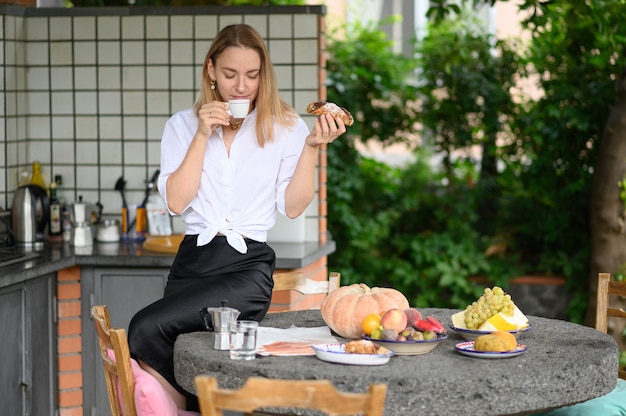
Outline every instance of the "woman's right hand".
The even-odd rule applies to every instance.
[[[219,101],[212,101],[202,106],[199,111],[199,119],[198,130],[203,136],[207,138],[212,134],[216,127],[220,125],[225,126],[229,125],[230,116],[227,111],[228,107],[227,103]]]

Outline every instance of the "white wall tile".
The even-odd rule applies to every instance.
[[[48,34],[48,17],[30,17],[24,21],[25,29],[25,38],[30,41],[38,41],[43,40],[47,41],[49,39]]]
[[[147,92],[147,114],[151,115],[156,114],[169,114],[170,110],[170,106],[169,97],[170,93],[166,91],[162,91],[158,92]]]
[[[121,88],[121,84],[120,67],[116,66],[110,67],[104,67],[102,66],[98,68],[98,85],[99,89],[104,90],[118,90]],[[123,68],[122,71],[125,71],[129,68]]]
[[[30,140],[29,145],[29,150],[28,154],[31,161],[37,160],[41,162],[42,166],[42,172],[47,179],[49,172],[48,166],[51,162],[50,141],[41,140],[43,141]]]
[[[120,27],[120,16],[98,16],[97,21],[97,36],[99,40],[112,39],[120,39],[121,30]]]
[[[95,66],[81,66],[79,67],[75,67],[74,72],[74,85],[77,90],[95,90],[97,87],[97,72]]]
[[[98,163],[98,143],[95,141],[77,141],[76,144],[76,160],[84,164],[94,164]]]
[[[169,89],[169,66],[148,66],[146,69],[146,85],[147,89],[155,89],[160,90]]]
[[[28,137],[34,139],[48,139],[51,137],[50,130],[50,126],[51,120],[50,116],[46,115],[42,115],[38,116],[27,116],[28,133]]]
[[[292,15],[269,15],[269,38],[291,38],[293,31]]]
[[[57,17],[51,17],[49,21],[50,31],[50,39],[54,41],[55,40],[70,40],[72,37],[72,18],[64,16],[59,16]]]
[[[318,85],[319,74],[317,65],[302,65],[300,66],[296,66],[294,70],[295,73],[294,80],[295,85],[300,89],[316,89]]]
[[[94,115],[95,116],[79,116],[75,118],[76,134],[76,140],[92,140],[98,138],[98,117]]]
[[[48,42],[30,42],[26,44],[26,65],[48,65],[49,51]]]
[[[146,140],[146,121],[144,116],[133,116],[131,117],[125,117],[123,127],[123,136],[125,140],[131,139],[140,140]]]
[[[314,101],[318,101],[319,99],[317,90],[312,91],[295,91],[294,93],[295,99],[294,106],[301,114],[304,113],[304,110],[308,104]],[[304,117],[306,122],[306,117]],[[312,120],[312,117],[309,118]]]
[[[98,95],[98,109],[100,114],[120,114],[122,110],[121,105],[122,105],[121,96],[122,95],[120,91],[101,91]]]
[[[57,139],[64,140],[72,140],[74,137],[74,118],[72,114],[67,116],[56,116],[52,118],[52,132],[53,144]]]
[[[150,140],[160,141],[162,136],[163,130],[167,120],[170,116],[169,112],[165,112],[162,114],[168,114],[165,116],[148,116],[147,121],[148,130],[147,134],[147,138]]]
[[[72,54],[72,42],[50,42],[50,61],[51,65],[71,65],[73,61]]]
[[[52,157],[53,163],[68,164],[73,164],[75,161],[74,149],[74,145],[73,141],[63,140],[54,140],[52,143]]]
[[[135,67],[123,66],[122,69],[122,81],[125,89],[133,89],[142,90],[146,88],[145,71],[145,67]]]
[[[99,41],[98,44],[98,65],[119,65],[121,62],[121,43],[118,41]]]
[[[277,81],[278,86],[280,90],[287,90],[293,88],[293,74],[292,76],[293,68],[290,66],[286,66],[275,65],[275,70]]]
[[[171,107],[174,112],[178,111],[182,109],[191,108],[195,100],[196,92],[187,92],[189,93],[181,92],[172,92],[171,97]]]
[[[74,63],[77,65],[96,65],[96,42],[90,41],[79,41],[74,43]]]
[[[294,43],[294,64],[317,64],[319,56],[318,53],[318,40],[295,40]]]
[[[319,30],[318,25],[318,15],[311,14],[313,15],[293,15],[294,23],[294,37],[306,37],[317,38]]]
[[[169,33],[169,20],[167,16],[146,16],[146,35],[147,39],[168,39]]]
[[[50,88],[49,77],[49,71],[48,67],[31,67],[26,69],[26,84],[28,89],[33,90],[47,90]]]
[[[68,67],[50,67],[51,89],[54,90],[71,90],[73,87],[73,75],[72,68]]]
[[[172,41],[170,44],[170,62],[173,64],[194,64],[193,43],[186,41]]]
[[[122,127],[121,116],[100,116],[98,119],[99,136],[101,139],[118,140],[122,139]]]
[[[52,105],[51,114],[59,114],[69,115],[74,114],[74,93],[70,91],[53,91],[51,94]]]
[[[133,164],[133,165],[140,164],[146,165],[146,156],[145,143],[136,141],[130,142],[125,141],[123,145],[124,153],[124,159],[123,163],[126,165]]]
[[[121,23],[121,38],[125,40],[130,39],[144,39],[144,16],[122,16]]]
[[[92,40],[96,38],[96,18],[93,16],[86,16],[84,17],[76,17],[73,19],[74,39],[79,40]]]
[[[50,114],[50,94],[47,92],[26,92],[27,102],[27,109],[23,114]]]
[[[122,145],[121,141],[116,141],[104,140],[99,142],[100,162],[104,164],[122,164]]]
[[[85,92],[77,91],[75,94],[75,108],[76,114],[97,114],[98,110],[97,105],[97,94],[95,91],[91,91]]]
[[[123,114],[129,114],[134,115],[141,114],[145,114],[145,95],[143,91],[139,92],[134,91],[122,92],[123,104]]]
[[[171,79],[170,86],[172,90],[189,89],[194,89],[194,80],[195,72],[193,67],[189,66],[185,67],[171,67]]]
[[[220,30],[229,25],[243,23],[243,16],[241,15],[220,15],[219,20],[219,30]]]
[[[268,46],[270,54],[272,61],[276,64],[287,63],[291,63],[293,58],[291,41],[283,40],[272,40],[268,42]]]
[[[167,41],[150,40],[146,42],[146,64],[169,64],[169,45]]]
[[[122,43],[122,63],[125,65],[135,65],[144,64],[145,61],[144,56],[144,41],[126,41]]]
[[[213,39],[219,30],[217,20],[217,16],[196,15],[198,16],[194,16],[194,38],[197,39],[207,40],[208,39]],[[209,46],[206,46],[207,51]]]
[[[156,165],[160,165],[160,141],[156,142],[154,141],[150,141],[147,145],[147,161],[149,164]]]
[[[76,184],[77,188],[98,188],[98,166],[87,166],[78,164],[76,168]],[[91,202],[87,192],[83,191],[78,193],[83,195],[83,200],[87,202]]]
[[[170,39],[189,39],[193,38],[193,16],[189,15],[187,16],[170,16],[170,23],[171,27],[170,32]]]

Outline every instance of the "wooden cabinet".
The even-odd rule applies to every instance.
[[[2,391],[2,414],[11,415],[54,415],[57,408],[57,386],[55,306],[54,294],[55,274],[50,274],[25,282],[5,287],[0,290],[0,352],[0,391]]]
[[[85,415],[109,415],[108,401],[102,366],[99,355],[97,339],[91,317],[91,306],[98,304],[106,305],[109,311],[112,327],[128,329],[130,321],[136,312],[163,296],[164,290],[169,272],[169,268],[138,268],[134,269],[124,268],[82,267],[81,272],[82,309],[83,359],[83,399]]]

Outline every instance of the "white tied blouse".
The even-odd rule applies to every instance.
[[[247,116],[237,132],[230,151],[230,158],[223,140],[222,127],[217,127],[208,139],[198,194],[182,212],[181,217],[186,225],[186,234],[198,234],[197,246],[206,245],[219,233],[226,236],[228,243],[238,251],[244,254],[248,251],[243,236],[264,243],[267,238],[267,231],[275,225],[277,210],[285,216],[285,190],[292,177],[309,131],[304,121],[300,118],[295,127],[289,128],[274,122],[274,141],[261,148],[258,143],[255,128],[257,111],[255,110]],[[161,144],[161,172],[158,182],[158,189],[167,204],[166,182],[168,178],[181,164],[197,130],[198,122],[192,108],[175,113],[166,123]]]

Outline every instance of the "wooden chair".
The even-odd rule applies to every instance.
[[[608,317],[613,317],[626,318],[626,313],[623,309],[610,306],[609,299],[610,295],[626,297],[626,281],[612,281],[610,273],[599,273],[598,280],[596,314],[596,322],[595,326],[597,330],[606,333],[608,332]],[[620,368],[618,371],[618,377],[622,379],[626,379],[626,370]]]
[[[274,284],[273,291],[280,290],[293,290],[306,295],[311,294],[325,294],[337,289],[340,285],[340,273],[335,272],[331,272],[328,281],[319,281],[308,278],[306,278],[302,272],[282,272],[273,274]]]
[[[346,393],[338,391],[328,380],[280,380],[255,377],[249,378],[241,389],[237,390],[219,389],[216,378],[203,375],[195,377],[196,388],[202,416],[223,416],[222,410],[229,410],[249,414],[257,409],[266,407],[277,408],[288,408],[311,409],[320,411],[330,415],[350,415],[361,414],[367,416],[383,416],[387,388],[386,384],[371,384],[367,393]]]
[[[98,339],[109,401],[111,416],[120,416],[123,414],[127,416],[137,416],[134,397],[135,384],[131,364],[131,359],[125,329],[115,329],[111,328],[109,315],[107,307],[103,305],[96,305],[92,307],[91,313],[95,326]],[[107,349],[113,350],[115,357],[115,364],[108,356]],[[119,382],[123,403],[120,403],[117,388],[117,380]]]

